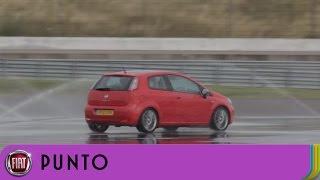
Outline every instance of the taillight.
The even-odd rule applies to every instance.
[[[137,89],[138,85],[138,79],[136,76],[132,81],[129,88],[130,91]]]

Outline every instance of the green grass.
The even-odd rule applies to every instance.
[[[28,92],[41,91],[49,89],[57,86],[65,82],[64,80],[58,80],[38,79],[25,79],[7,78],[3,78],[1,79],[0,80],[0,93],[3,94],[19,93]]]
[[[213,85],[212,88],[215,91],[220,92],[225,95],[229,97],[236,98],[284,98],[295,97],[299,99],[320,99],[320,90],[310,89],[285,88],[279,88],[257,87],[243,87],[229,86]]]
[[[138,37],[289,37],[293,38],[316,37],[320,37],[320,1],[312,0],[308,1],[304,0],[230,0],[226,1],[194,0],[172,0],[168,1],[154,0],[58,0],[51,1],[45,0],[0,0],[0,35],[9,36],[87,36]]]
[[[2,78],[0,81],[0,95],[3,94],[26,93],[31,92],[44,91],[56,87],[65,83],[70,83],[70,85],[61,92],[67,93],[71,92],[74,93],[86,93],[87,91],[94,81],[90,80],[79,81],[71,80],[63,80],[41,79],[30,79],[10,78],[6,79]],[[299,99],[320,99],[320,90],[307,89],[285,88],[278,88],[256,87],[245,87],[229,86],[213,85],[208,87],[215,91],[219,92],[229,97],[236,98],[288,98],[295,97]]]

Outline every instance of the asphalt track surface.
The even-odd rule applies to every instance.
[[[144,134],[140,133],[133,127],[110,127],[106,133],[92,133],[88,128],[83,117],[83,111],[86,100],[86,92],[56,92],[51,90],[43,93],[19,94],[0,95],[0,145],[19,143],[48,144],[54,143],[65,144],[177,144],[252,144],[301,144],[320,143],[320,100],[298,100],[294,98],[280,99],[233,99],[237,114],[235,122],[228,128],[226,132],[217,132],[207,128],[180,128],[175,132],[169,132],[159,127],[153,134]]]

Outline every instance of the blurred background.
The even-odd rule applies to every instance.
[[[260,0],[174,0],[167,1],[153,0],[83,0],[79,1],[73,0],[0,0],[0,36],[70,36],[137,37],[249,37],[247,38],[260,37],[293,38],[316,38],[320,37],[320,1],[316,0],[270,0],[266,1]]]

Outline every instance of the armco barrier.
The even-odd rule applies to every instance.
[[[124,69],[129,70],[153,70],[157,69],[164,70],[171,70],[185,73],[202,82],[208,84],[218,84],[244,86],[258,86],[281,87],[311,88],[320,89],[320,61],[266,61],[216,60],[127,60],[72,60],[58,59],[36,60],[29,59],[15,60],[0,59],[0,74],[2,77],[15,76],[46,78],[95,78],[104,72],[120,71]]]

